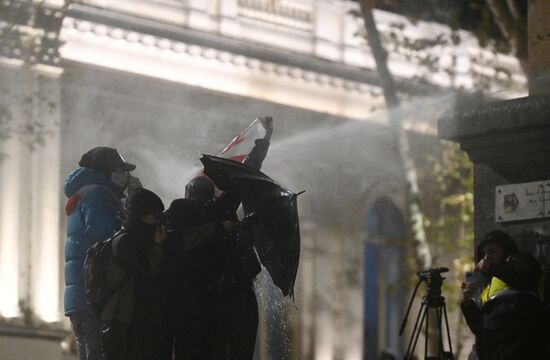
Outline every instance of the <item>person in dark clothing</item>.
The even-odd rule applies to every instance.
[[[166,233],[161,223],[161,219],[164,206],[160,198],[148,189],[140,189],[129,198],[127,207],[128,215],[121,230],[112,238],[112,259],[107,272],[109,287],[114,290],[101,314],[104,353],[106,360],[157,360],[158,340],[160,334],[158,282],[166,238]]]
[[[215,345],[213,359],[220,360],[253,360],[258,324],[258,305],[253,285],[253,280],[262,269],[253,246],[253,239],[249,226],[243,226],[230,235],[231,239],[225,243],[223,262],[224,264],[222,290],[222,301],[218,326],[218,337]],[[256,139],[254,147],[243,163],[258,170],[260,170],[268,151],[273,130],[273,123],[271,117],[265,117],[262,123],[266,129],[266,133],[263,139]],[[235,218],[240,201],[231,191],[228,191],[215,201],[210,216],[225,216]],[[246,214],[248,209],[244,209]]]
[[[229,238],[223,249],[223,273],[222,292],[218,332],[219,336],[215,344],[214,359],[229,359],[234,360],[241,359],[245,360],[253,358],[258,324],[258,306],[253,284],[253,280],[262,269],[253,247],[253,238],[245,217],[244,224],[235,231],[229,234]]]
[[[188,198],[174,200],[167,212],[167,220],[169,225],[167,258],[164,264],[162,293],[165,302],[163,320],[163,344],[160,359],[171,359],[173,347],[177,359],[214,359],[215,349],[225,348],[222,334],[221,319],[228,316],[222,310],[228,306],[227,298],[239,296],[234,289],[228,293],[230,279],[236,280],[237,270],[250,269],[250,263],[254,269],[247,283],[250,290],[240,297],[247,300],[246,304],[254,301],[253,306],[248,306],[250,314],[240,318],[241,323],[252,323],[250,332],[240,332],[247,335],[243,342],[253,349],[257,324],[257,307],[250,280],[261,270],[252,246],[251,237],[247,238],[247,248],[243,249],[241,237],[236,235],[244,232],[234,213],[240,201],[227,194],[213,200],[213,185],[202,187],[206,182],[196,179],[187,190]],[[195,196],[200,192],[204,196]],[[209,194],[212,198],[206,199]],[[201,192],[196,191],[201,187]]]
[[[545,340],[547,336],[547,312],[546,307],[541,301],[538,295],[537,288],[541,273],[540,268],[535,259],[524,253],[517,253],[517,248],[510,237],[502,231],[493,231],[486,236],[478,248],[478,262],[477,267],[482,274],[488,278],[488,283],[481,295],[481,308],[473,301],[472,296],[474,289],[470,284],[464,286],[464,298],[461,304],[462,311],[469,327],[476,337],[475,349],[480,360],[513,359],[545,359]]]
[[[163,301],[162,328],[162,341],[159,359],[172,359],[172,353],[175,349],[176,359],[210,359],[213,345],[213,335],[219,307],[219,285],[222,274],[222,252],[225,235],[235,224],[230,221],[207,221],[203,219],[204,202],[190,199],[178,199],[173,201],[166,214],[168,227],[167,256],[163,266],[161,286]]]
[[[185,189],[185,199],[174,200],[168,211],[168,218],[173,231],[169,232],[169,243],[171,257],[165,264],[169,277],[165,289],[168,305],[165,309],[176,309],[176,316],[169,310],[164,315],[163,355],[160,359],[170,359],[172,343],[175,349],[177,359],[252,359],[253,355],[258,322],[258,310],[252,280],[262,270],[253,248],[251,235],[239,224],[236,212],[241,201],[234,192],[228,191],[216,198],[214,184],[203,175],[190,180]],[[262,120],[267,133],[263,139],[257,139],[254,147],[243,163],[259,169],[267,153],[273,128],[271,118],[267,117]]]
[[[190,198],[174,200],[168,211],[169,222],[174,225],[169,237],[169,245],[176,250],[169,252],[177,255],[182,254],[180,272],[176,271],[181,280],[177,294],[167,295],[168,299],[180,298],[176,303],[179,307],[177,319],[175,341],[176,359],[251,359],[253,355],[258,321],[258,312],[256,299],[251,280],[262,270],[253,249],[252,238],[246,225],[249,220],[239,223],[235,212],[240,202],[233,194],[226,192],[217,198],[213,198],[213,185],[209,180],[195,179],[187,188],[186,195]],[[166,265],[173,262],[167,260]]]
[[[74,330],[78,349],[79,360],[97,360],[102,359],[100,322],[86,301],[84,281],[84,262],[87,250],[96,243],[112,236],[120,227],[125,216],[122,201],[126,187],[139,187],[139,179],[131,177],[130,172],[136,169],[135,165],[125,162],[116,149],[107,147],[96,147],[83,154],[78,167],[67,176],[64,183],[64,192],[68,199],[66,207],[67,221],[67,240],[65,246],[65,286],[64,301],[65,315],[69,317]]]
[[[517,247],[511,237],[503,231],[497,230],[490,232],[485,236],[477,247],[476,256],[476,271],[480,273],[485,281],[486,285],[481,294],[480,299],[472,299],[478,288],[479,284],[473,283],[463,284],[463,292],[464,298],[462,304],[470,306],[473,302],[477,301],[483,304],[492,296],[498,292],[503,290],[506,286],[495,274],[498,269],[505,261],[507,257],[518,252]]]

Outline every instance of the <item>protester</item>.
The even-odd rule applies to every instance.
[[[185,199],[178,199],[173,201],[168,212],[173,228],[168,237],[169,257],[165,264],[167,282],[164,291],[167,304],[164,315],[163,355],[160,359],[171,359],[171,348],[175,347],[176,359],[234,359],[245,360],[253,357],[258,321],[258,311],[252,281],[261,268],[253,248],[251,235],[247,235],[246,227],[239,226],[236,211],[241,201],[235,193],[228,191],[216,198],[214,184],[203,175],[190,180],[185,189]],[[272,119],[268,117],[261,119],[266,132],[264,138],[255,140],[255,145],[243,163],[259,169],[266,156],[273,130]],[[184,264],[178,269],[178,263]]]
[[[162,349],[159,359],[172,359],[172,350],[175,349],[176,359],[211,359],[217,335],[222,293],[221,288],[223,277],[223,252],[228,234],[240,225],[232,220],[221,221],[203,216],[209,203],[196,199],[178,199],[173,202],[166,213],[169,231],[167,256],[164,266],[162,279],[163,313],[163,324]]]
[[[65,180],[64,187],[64,193],[69,198],[66,206],[67,222],[67,241],[65,247],[65,287],[64,301],[65,315],[69,317],[74,330],[78,347],[79,360],[94,360],[101,359],[100,325],[97,317],[91,310],[86,302],[84,282],[84,262],[87,250],[97,242],[110,237],[120,228],[125,214],[121,200],[129,183],[134,187],[140,186],[138,179],[130,177],[129,173],[135,169],[135,165],[125,162],[116,149],[105,147],[97,147],[85,153],[79,162],[79,167],[69,174]]]
[[[478,261],[476,268],[488,281],[480,296],[479,307],[472,297],[476,290],[476,285],[472,283],[463,285],[463,300],[461,306],[464,316],[469,327],[476,337],[475,349],[480,360],[533,359],[546,359],[545,355],[547,331],[547,310],[539,298],[537,289],[541,274],[540,267],[534,258],[524,253],[519,253],[511,237],[502,231],[496,230],[486,235],[478,247]]]
[[[128,216],[121,229],[112,239],[112,262],[107,273],[108,282],[114,291],[101,314],[104,353],[106,360],[157,360],[158,342],[160,334],[160,302],[157,285],[160,273],[166,238],[166,232],[161,222],[164,205],[157,195],[146,189],[139,189],[128,200]]]
[[[173,201],[167,213],[171,229],[168,242],[170,250],[165,266],[169,268],[165,280],[169,281],[165,290],[167,304],[164,308],[168,310],[163,317],[166,331],[163,337],[165,344],[162,359],[170,359],[173,337],[176,359],[247,359],[253,356],[258,317],[256,300],[251,281],[261,269],[252,246],[252,239],[247,230],[251,217],[245,218],[242,222],[238,222],[235,212],[239,200],[229,207],[231,196],[226,193],[215,200],[214,196],[213,185],[205,186],[209,180],[204,181],[195,179],[187,189],[187,198]],[[250,354],[246,358],[241,354]]]
[[[245,360],[253,358],[258,324],[258,306],[253,285],[253,281],[257,274],[262,270],[253,247],[253,239],[247,219],[245,217],[244,225],[229,233],[223,249],[223,280],[221,284],[222,293],[218,331],[219,336],[215,343],[214,359]]]
[[[244,226],[231,234],[231,241],[227,241],[224,250],[224,264],[222,289],[223,293],[219,329],[219,337],[216,342],[213,359],[244,360],[253,359],[258,325],[258,306],[253,284],[253,280],[262,269],[253,247],[253,238],[248,226]],[[260,169],[267,154],[273,130],[273,121],[269,116],[262,119],[266,132],[264,139],[256,139],[254,147],[243,163],[256,169]],[[235,218],[235,212],[240,200],[235,200],[235,196],[229,189],[221,198],[214,201],[210,216],[215,217],[221,214]]]

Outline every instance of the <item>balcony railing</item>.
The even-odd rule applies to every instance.
[[[304,30],[309,30],[312,28],[313,16],[313,10],[311,6],[306,5],[295,2],[279,0],[238,0],[239,11],[239,15],[254,19]]]

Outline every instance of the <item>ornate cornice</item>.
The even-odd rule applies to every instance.
[[[104,25],[111,28],[116,28],[140,34],[148,34],[155,37],[197,46],[215,49],[218,51],[230,53],[265,62],[294,67],[340,79],[369,85],[379,88],[379,80],[376,71],[369,69],[323,59],[309,54],[298,53],[275,47],[271,47],[257,43],[252,44],[251,42],[204,31],[199,31],[189,28],[162,23],[94,7],[74,4],[67,15],[75,20],[85,20],[97,26]],[[396,82],[400,92],[421,95],[434,94],[442,88],[417,79],[411,80],[396,76]]]
[[[77,31],[83,35],[89,34],[99,37],[109,38],[135,44],[139,44],[145,47],[151,47],[177,54],[184,53],[190,56],[210,61],[214,60],[224,64],[231,64],[251,70],[282,77],[288,80],[300,80],[312,84],[326,86],[336,89],[363,94],[368,94],[372,97],[382,97],[382,91],[378,86],[331,75],[301,67],[283,64],[210,47],[175,40],[149,34],[73,18],[68,17],[64,23],[64,31],[72,29]]]
[[[81,3],[74,5],[70,15],[74,18],[197,45],[278,64],[301,68],[339,78],[379,86],[379,81],[369,48],[358,33],[363,29],[362,22],[351,15],[352,10],[357,10],[357,3],[343,0],[323,0],[309,1],[283,0],[274,2],[270,0],[227,0],[218,8],[208,7],[198,2],[181,2],[178,11],[168,12],[160,13],[153,11],[149,14],[144,9],[134,10],[127,0],[76,0]],[[423,22],[412,23],[402,16],[377,10],[375,15],[383,41],[390,53],[389,62],[400,93],[421,96],[437,93],[444,89],[454,89],[467,92],[482,91],[486,92],[521,91],[526,81],[513,56],[501,54],[490,48],[481,48],[473,35],[465,31],[454,31],[442,24]],[[166,0],[134,0],[149,5],[151,11],[157,1],[164,4]]]

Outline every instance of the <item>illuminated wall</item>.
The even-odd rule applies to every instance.
[[[49,322],[60,321],[59,292],[60,250],[60,155],[59,151],[60,129],[59,68],[40,65],[29,67],[17,62],[0,62],[0,68],[7,91],[1,100],[12,119],[9,125],[11,138],[1,142],[0,151],[3,155],[0,166],[0,315],[8,318],[15,317],[28,310],[32,311],[38,320]]]

